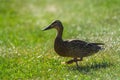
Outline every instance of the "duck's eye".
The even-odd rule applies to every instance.
[[[54,24],[53,25],[52,23],[51,28],[54,28]]]
[[[54,23],[53,25],[52,23],[52,26],[56,26],[57,24],[58,23]]]

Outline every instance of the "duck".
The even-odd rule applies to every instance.
[[[49,30],[51,29],[55,29],[57,30],[57,34],[55,39],[54,42],[54,49],[56,53],[60,56],[65,57],[71,57],[72,59],[68,61],[64,62],[67,64],[70,64],[74,62],[75,62],[77,66],[79,66],[78,63],[78,61],[82,61],[84,57],[87,57],[92,55],[100,51],[101,50],[103,50],[103,46],[101,46],[105,44],[103,43],[94,43],[94,42],[92,43],[81,40],[74,39],[72,40],[63,40],[62,36],[63,34],[63,30],[64,28],[62,22],[60,20],[57,20],[53,21],[50,25],[43,29],[43,31]]]

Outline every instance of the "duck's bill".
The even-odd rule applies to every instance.
[[[44,27],[43,31],[51,29],[51,27],[49,26],[45,28]]]

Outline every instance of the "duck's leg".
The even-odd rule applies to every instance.
[[[70,60],[65,63],[69,64],[72,64],[74,61],[74,59]]]
[[[76,58],[74,58],[64,63],[71,64],[73,64],[71,63],[78,61],[82,61]]]
[[[78,62],[78,61],[82,61],[83,59],[83,57],[79,58],[81,59],[75,58],[74,57],[74,62],[76,62],[77,67],[79,67]]]
[[[81,58],[76,60],[81,61],[83,60],[83,57],[82,56]]]
[[[74,63],[75,61],[78,68],[79,66],[77,61],[80,61],[76,58],[74,58]]]
[[[77,59],[79,58],[73,58],[73,59],[66,62],[64,63],[71,64],[74,62],[76,62],[77,67],[78,66],[78,62],[76,61],[82,61],[83,59],[84,58]]]

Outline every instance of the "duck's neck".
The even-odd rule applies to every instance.
[[[58,26],[60,27],[56,27],[57,33],[56,39],[62,40],[63,28],[63,26],[61,22]]]
[[[57,34],[56,38],[58,38],[62,40],[63,29],[61,30],[57,30]]]

